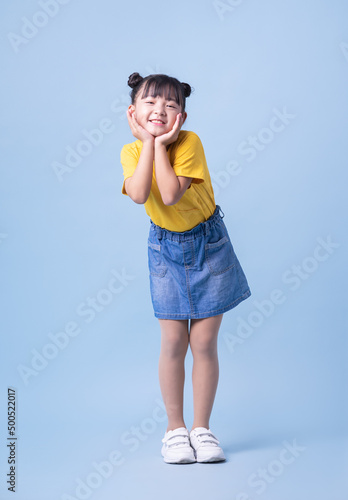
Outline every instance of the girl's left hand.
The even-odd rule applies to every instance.
[[[155,137],[155,146],[159,144],[166,146],[176,141],[178,137],[181,128],[183,124],[183,120],[182,113],[179,113],[176,118],[174,125],[171,131],[162,135]]]

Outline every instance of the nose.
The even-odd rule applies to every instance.
[[[160,104],[158,103],[155,108],[154,112],[156,113],[154,114],[161,115],[165,115],[165,106],[164,104]]]

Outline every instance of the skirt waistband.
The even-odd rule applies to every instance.
[[[150,219],[151,228],[156,231],[158,239],[168,239],[172,241],[182,242],[185,241],[193,240],[203,235],[208,234],[211,227],[220,221],[224,216],[220,206],[217,204],[214,213],[205,221],[199,224],[190,230],[183,232],[174,232],[158,226]]]

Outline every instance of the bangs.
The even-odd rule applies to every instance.
[[[149,96],[154,97],[161,96],[168,100],[172,100],[176,102],[183,110],[184,106],[184,99],[182,94],[182,90],[179,85],[174,82],[161,78],[156,78],[157,74],[156,76],[147,80],[144,85],[144,89],[142,94],[142,98],[145,98]]]

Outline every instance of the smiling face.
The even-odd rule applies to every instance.
[[[142,98],[142,91],[140,90],[136,99],[135,104],[130,106],[130,109],[134,111],[137,122],[147,131],[156,137],[171,131],[174,125],[176,118],[179,113],[183,113],[184,122],[188,113],[183,112],[182,108],[168,92],[163,92],[163,95],[152,96],[150,90],[147,97]]]

